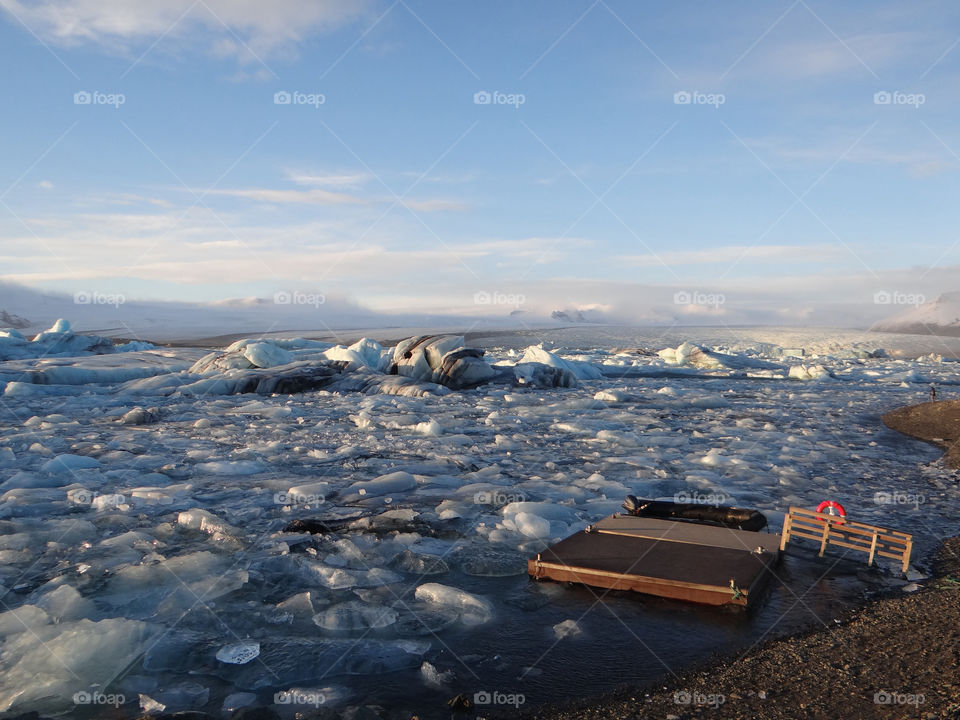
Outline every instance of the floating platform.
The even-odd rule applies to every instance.
[[[748,605],[768,579],[771,569],[779,560],[781,539],[779,534],[746,531],[681,521],[642,517],[617,513],[547,548],[528,562],[528,573],[534,578],[571,582],[609,589],[634,591],[646,594],[710,605]]]

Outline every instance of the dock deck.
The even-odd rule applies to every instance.
[[[580,583],[591,586],[636,592],[712,605],[732,604],[746,606],[768,578],[770,568],[779,560],[781,539],[779,534],[751,532],[678,521],[615,514],[547,548],[528,562],[528,572],[533,578]]]

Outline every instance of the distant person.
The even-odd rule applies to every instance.
[[[930,402],[935,402],[936,400],[936,390],[935,386],[931,383],[929,391],[930,398]]]

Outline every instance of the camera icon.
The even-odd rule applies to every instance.
[[[287,105],[291,104],[292,98],[291,93],[284,91],[279,91],[274,94],[273,100],[274,104],[279,105]]]
[[[691,295],[688,291],[679,291],[674,294],[673,299],[674,304],[681,305],[688,305],[692,303],[693,299]]]
[[[288,691],[281,691],[274,694],[274,703],[280,705],[284,705],[291,704],[294,698],[294,694]]]
[[[280,305],[287,305],[291,304],[292,300],[292,294],[286,291],[279,291],[274,294],[273,300],[275,304]]]
[[[873,300],[874,304],[887,305],[892,304],[892,296],[890,292],[884,291],[879,291],[874,293]]]
[[[874,494],[874,503],[878,505],[886,505],[891,504],[893,500],[893,496],[888,492],[883,491],[879,491]]]
[[[91,304],[91,293],[84,291],[79,291],[74,293],[74,304],[83,305]]]
[[[682,690],[674,693],[674,703],[678,705],[690,705],[692,701],[692,695],[688,691]]]
[[[473,100],[474,104],[481,105],[486,105],[491,104],[492,100],[492,96],[490,92],[486,91],[479,91],[473,94]]]
[[[84,91],[79,91],[73,94],[73,100],[74,104],[79,105],[87,105],[91,104],[92,100],[92,96],[90,92]]]
[[[487,691],[480,691],[475,693],[473,699],[474,705],[487,705],[491,704],[492,700],[491,694]]]
[[[490,293],[485,291],[481,291],[474,293],[473,298],[475,304],[482,305],[486,305],[490,304],[492,299]]]
[[[882,690],[874,694],[874,703],[879,705],[880,704],[887,705],[892,704],[893,700],[893,696],[889,691]]]
[[[692,96],[690,92],[686,91],[679,91],[673,94],[673,100],[674,104],[680,105],[684,105],[691,104]]]
[[[892,94],[887,91],[879,91],[874,94],[873,99],[874,104],[879,105],[887,105],[891,104],[892,100]]]
[[[85,691],[77,691],[72,697],[74,704],[79,705],[89,705],[92,701],[92,696],[89,692]]]

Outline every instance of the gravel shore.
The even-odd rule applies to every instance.
[[[902,593],[876,601],[844,618],[836,619],[829,628],[769,642],[738,657],[704,668],[694,669],[655,687],[631,693],[625,692],[561,707],[539,709],[524,716],[527,720],[599,720],[631,718],[765,718],[791,720],[798,718],[960,718],[960,538],[951,538],[942,545],[934,564],[933,577],[920,583],[920,590],[911,594]]]

